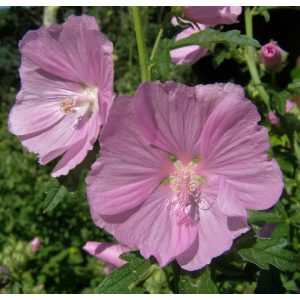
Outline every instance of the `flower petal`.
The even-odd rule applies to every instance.
[[[188,250],[176,258],[181,267],[186,270],[191,271],[197,270],[209,264],[213,258],[218,256],[230,249],[234,238],[249,230],[243,218],[228,218],[221,213],[215,205],[208,210],[201,210],[200,221],[198,227],[198,234],[194,242]]]
[[[244,99],[234,93],[227,95],[210,116],[205,125],[201,137],[201,158],[202,170],[206,172],[226,177],[228,184],[228,188],[233,190],[225,192],[238,199],[245,208],[260,209],[265,209],[271,207],[279,198],[283,188],[281,172],[276,162],[268,160],[266,155],[269,148],[268,134],[266,129],[256,124],[261,119],[255,107],[251,102]],[[237,201],[234,205],[239,205]]]
[[[209,116],[219,104],[225,96],[233,91],[239,94],[243,94],[242,89],[232,84],[200,85],[193,88],[172,82],[168,82],[164,84],[157,82],[151,83],[145,81],[139,88],[134,98],[136,119],[139,127],[146,138],[154,145],[177,156],[181,160],[187,162],[195,158],[195,156],[200,154],[200,138],[203,127]]]
[[[8,125],[9,129],[13,134],[18,135],[25,135],[40,132],[45,130],[55,125],[64,117],[63,113],[59,110],[59,103],[52,101],[44,102],[46,101],[26,101],[24,102],[16,103],[13,107],[10,113],[9,118]]]
[[[109,243],[104,243],[89,241],[84,245],[83,249],[88,253],[103,261],[116,267],[120,267],[126,263],[127,262],[118,257],[124,253],[130,251],[130,248],[127,247],[119,244]]]
[[[86,131],[86,136],[82,139],[69,148],[62,158],[55,167],[52,172],[52,176],[55,177],[63,175],[67,175],[69,171],[79,164],[84,159],[87,154],[87,152],[93,148],[93,145],[97,139],[99,134],[100,127],[99,120],[100,122],[99,116],[94,116],[93,119],[89,120],[88,127],[89,127]]]
[[[105,215],[110,215],[120,213],[126,211],[139,205],[153,192],[160,183],[160,181],[170,174],[171,162],[168,157],[168,153],[150,145],[147,140],[143,138],[134,120],[134,116],[131,112],[131,97],[121,97],[115,101],[107,122],[101,133],[101,157],[93,166],[87,178],[87,190],[91,207]]]
[[[160,185],[142,205],[126,215],[118,217],[110,216],[99,216],[94,219],[98,226],[103,227],[116,237],[121,242],[127,245],[132,249],[136,248],[140,249],[142,255],[148,259],[152,254],[157,260],[162,268],[177,256],[187,249],[194,241],[197,232],[196,227],[191,226],[179,225],[179,218],[173,211],[168,208],[169,201],[172,196],[172,192],[169,186]]]

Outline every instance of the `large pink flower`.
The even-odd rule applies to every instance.
[[[138,248],[144,257],[155,256],[162,267],[175,259],[186,270],[196,270],[210,263],[211,259],[230,249],[234,238],[247,231],[247,209],[260,210],[270,208],[278,200],[283,188],[281,172],[275,160],[266,157],[269,146],[267,130],[256,123],[261,119],[256,108],[249,100],[245,99],[242,87],[231,84],[201,85],[190,87],[172,82],[163,84],[146,82],[140,86],[134,97],[121,97],[115,102],[105,127],[101,134],[102,154],[93,166],[87,178],[87,191],[93,219],[97,225],[106,229],[120,241],[133,249]]]
[[[46,164],[55,158],[62,156],[52,173],[53,176],[65,175],[85,158],[88,151],[92,149],[94,143],[98,138],[100,127],[105,121],[114,97],[113,86],[113,77],[112,44],[105,35],[100,32],[95,18],[85,15],[78,17],[71,15],[63,25],[53,25],[48,28],[42,27],[37,30],[29,31],[20,42],[19,46],[22,57],[22,63],[20,69],[21,89],[17,96],[16,103],[10,113],[8,126],[11,132],[17,135],[25,147],[38,155],[40,164]]]

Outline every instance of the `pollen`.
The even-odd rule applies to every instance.
[[[196,196],[196,193],[201,184],[205,183],[206,181],[204,177],[198,175],[195,170],[197,164],[192,161],[187,165],[183,165],[179,160],[174,163],[175,170],[170,176],[170,185],[171,187],[178,197],[178,200],[183,202],[184,204],[188,203],[190,196]]]
[[[74,101],[71,99],[65,99],[64,101],[60,103],[60,108],[62,112],[66,115],[67,115],[73,112],[74,106]]]

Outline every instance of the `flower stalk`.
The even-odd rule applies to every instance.
[[[143,35],[141,20],[140,12],[139,7],[135,6],[131,8],[133,17],[133,20],[136,37],[137,45],[138,49],[139,59],[140,69],[142,82],[145,81],[150,80],[150,73],[148,69],[148,59],[147,57],[145,43]]]
[[[258,72],[255,60],[255,52],[254,54],[255,49],[251,46],[246,46],[246,49],[245,56],[249,71],[250,75],[260,97],[265,103],[268,109],[269,112],[270,110],[270,98],[268,94],[263,86],[259,75]],[[253,16],[252,12],[249,7],[247,7],[245,13],[245,25],[246,35],[251,38],[253,38]]]

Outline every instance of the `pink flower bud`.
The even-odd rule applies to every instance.
[[[279,119],[273,111],[270,111],[267,116],[267,120],[268,120],[270,124],[274,125],[276,127],[280,127],[280,121]]]
[[[106,267],[104,269],[104,274],[109,274],[113,269],[117,267],[121,267],[123,265],[127,262],[118,257],[124,253],[130,251],[130,248],[127,247],[119,244],[109,243],[104,243],[96,242],[90,241],[92,242],[88,242],[83,246],[83,250],[84,250],[91,255],[94,256],[100,260],[104,261],[106,263]]]
[[[294,107],[295,103],[290,100],[288,100],[286,101],[285,110],[287,113]]]
[[[260,51],[260,58],[267,70],[271,70],[276,71],[282,64],[284,57],[285,55],[286,57],[286,52],[278,46],[277,42],[270,42],[262,47]]]
[[[184,15],[189,19],[194,22],[205,24],[207,26],[215,26],[221,24],[232,24],[237,21],[237,17],[241,14],[242,10],[242,6],[185,6],[184,9]]]
[[[30,243],[32,252],[35,253],[39,250],[41,242],[41,241],[39,237],[35,237]]]

